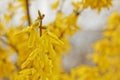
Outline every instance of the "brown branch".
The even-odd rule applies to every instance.
[[[29,0],[25,0],[26,5],[26,9],[27,15],[28,25],[32,24],[31,23],[30,15],[29,6]]]

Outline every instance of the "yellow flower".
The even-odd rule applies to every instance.
[[[58,0],[52,4],[51,7],[52,9],[56,9],[59,5],[60,1],[59,3],[59,0]]]

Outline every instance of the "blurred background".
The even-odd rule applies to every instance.
[[[65,69],[65,70],[69,71],[70,69],[75,67],[81,64],[91,64],[89,60],[86,58],[86,54],[88,54],[92,53],[93,49],[92,48],[92,44],[96,42],[99,38],[100,39],[104,28],[107,23],[107,19],[110,14],[115,11],[116,11],[120,12],[120,0],[113,0],[113,5],[109,9],[105,9],[103,10],[99,13],[96,11],[92,10],[89,8],[86,9],[80,14],[78,23],[81,27],[82,28],[81,30],[76,32],[76,34],[72,37],[70,41],[72,46],[72,50],[69,53],[69,54],[64,55],[63,60],[63,65]],[[52,10],[50,6],[55,0],[34,0],[34,1],[30,3],[30,15],[33,22],[36,18],[38,13],[37,14],[38,9],[43,13],[45,14],[45,17],[43,21],[43,24],[50,23],[48,22],[54,21],[56,14],[57,11],[56,10]],[[66,0],[66,2],[64,4],[62,11],[67,15],[71,13],[73,9],[74,8],[70,6],[71,4],[70,5],[71,0]],[[7,6],[7,5],[11,0],[0,0],[0,18],[2,17],[3,11],[4,13]],[[21,16],[21,13],[18,12],[17,17],[15,19],[14,23],[15,25],[19,24],[19,16]],[[15,60],[15,56],[14,56],[10,59]]]

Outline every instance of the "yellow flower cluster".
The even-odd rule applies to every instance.
[[[71,15],[64,18],[62,17],[63,15],[60,11],[57,15],[56,20],[56,22],[53,22],[47,25],[48,27],[47,29],[42,32],[42,36],[40,38],[40,34],[39,36],[38,31],[40,24],[39,25],[40,21],[39,18],[30,26],[28,27],[16,34],[16,36],[14,35],[14,41],[12,41],[13,39],[11,39],[11,43],[13,42],[13,44],[19,44],[17,45],[15,45],[19,53],[18,54],[18,68],[20,65],[20,69],[21,69],[19,73],[15,75],[12,79],[22,80],[31,80],[29,79],[35,80],[39,79],[44,80],[48,79],[49,80],[57,80],[61,78],[62,78],[63,72],[61,65],[62,54],[65,53],[63,52],[68,50],[66,49],[70,46],[69,43],[68,39],[65,37],[68,35],[73,35],[78,28],[79,30],[79,28],[76,24],[77,19],[77,15],[74,13],[71,14]],[[66,46],[65,47],[61,47],[59,46],[63,45],[63,41]],[[75,20],[72,22],[73,18]],[[19,40],[20,36],[21,38],[21,40]],[[57,36],[53,35],[56,34]],[[72,33],[70,32],[73,31]],[[9,34],[11,35],[10,32]],[[19,45],[21,45],[22,43],[22,46]],[[45,28],[44,26],[43,28]]]
[[[112,0],[78,0],[78,2],[72,2],[72,4],[75,8],[77,10],[82,9],[82,10],[89,7],[92,9],[95,9],[99,11],[97,12],[100,12],[102,8],[110,8],[108,7],[112,5]]]
[[[62,41],[59,40],[55,35],[50,32],[46,30],[41,37],[39,35],[37,30],[39,27],[39,21],[41,20],[36,20],[34,24],[29,27],[28,27],[18,34],[17,34],[18,36],[23,34],[27,33],[29,34],[28,39],[28,45],[29,51],[31,48],[31,52],[30,50],[28,56],[26,59],[22,64],[21,67],[22,70],[19,73],[17,77],[17,80],[36,80],[38,79],[45,80],[47,79],[56,80],[57,76],[57,73],[54,72],[54,69],[56,69],[55,65],[56,66],[54,62],[56,61],[56,56],[57,52],[54,51],[54,46],[61,45],[63,45]],[[29,52],[24,52],[24,54],[27,53]],[[56,78],[55,76],[56,74]]]

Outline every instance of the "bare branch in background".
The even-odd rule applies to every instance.
[[[32,24],[31,23],[30,15],[29,6],[29,0],[25,0],[26,5],[26,9],[27,15],[28,25]]]

